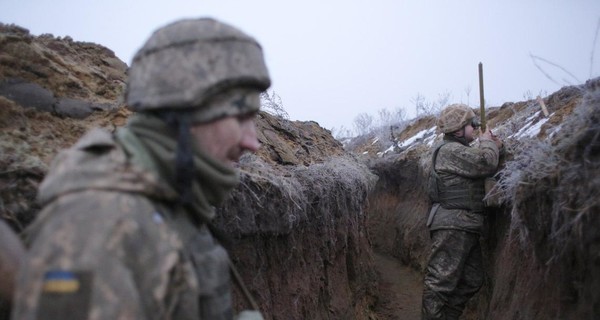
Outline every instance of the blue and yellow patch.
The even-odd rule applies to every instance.
[[[46,272],[43,282],[42,291],[46,293],[72,293],[77,292],[80,288],[80,282],[78,278],[75,273],[68,271],[56,270]]]
[[[48,271],[44,274],[36,318],[38,320],[60,319],[79,320],[88,319],[93,281],[93,272],[86,270],[55,270]]]

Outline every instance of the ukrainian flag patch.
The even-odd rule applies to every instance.
[[[71,271],[54,269],[46,272],[42,280],[42,287],[36,318],[38,320],[62,319],[77,320],[83,320],[88,319],[94,275],[90,270],[75,270]]]
[[[81,285],[80,281],[75,273],[68,271],[58,270],[47,271],[44,277],[42,291],[46,293],[73,293],[79,290]]]

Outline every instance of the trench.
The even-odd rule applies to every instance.
[[[374,266],[377,270],[378,282],[378,294],[373,311],[378,320],[396,319],[421,319],[421,302],[423,287],[423,272],[427,256],[429,244],[428,232],[425,228],[424,217],[429,205],[419,181],[422,174],[420,167],[413,161],[381,161],[369,166],[379,177],[377,184],[368,197],[368,221],[367,226],[374,257]]]
[[[423,288],[422,280],[422,276],[417,272],[397,259],[388,255],[382,254],[375,252],[374,257],[375,267],[377,271],[378,279],[379,295],[374,310],[377,319],[381,320],[404,319],[420,319],[421,300],[421,296]]]

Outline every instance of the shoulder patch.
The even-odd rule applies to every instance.
[[[78,278],[73,272],[67,271],[57,270],[46,272],[44,277],[42,291],[50,293],[69,293],[78,291],[80,287],[80,283]]]
[[[93,276],[91,272],[87,271],[52,270],[45,273],[43,280],[41,294],[36,319],[87,319],[89,310],[92,287]]]

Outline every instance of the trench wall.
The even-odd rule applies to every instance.
[[[365,210],[368,190],[372,188],[375,178],[364,165],[350,158],[338,158],[323,164],[286,168],[286,173],[272,172],[270,168],[262,168],[255,162],[248,165],[240,186],[231,199],[221,210],[217,223],[228,234],[232,235],[231,255],[247,285],[268,319],[368,319],[377,289],[377,283],[371,248],[367,232],[367,214]],[[237,289],[235,293],[236,306],[238,310],[248,308],[243,296]]]

